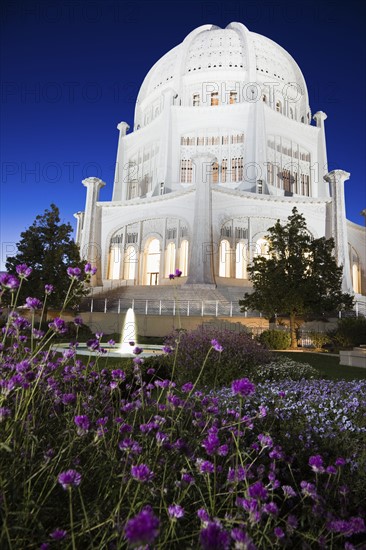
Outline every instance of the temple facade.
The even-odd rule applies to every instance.
[[[196,29],[155,64],[144,79],[137,98],[133,128],[126,122],[118,123],[119,137],[112,201],[99,202],[99,191],[106,183],[93,176],[82,181],[86,188],[85,210],[74,215],[78,218],[77,239],[83,257],[98,264],[98,274],[93,284],[106,290],[119,285],[165,285],[176,268],[183,272],[178,284],[214,286],[240,286],[247,280],[247,269],[255,255],[266,253],[266,230],[279,219],[285,223],[294,206],[305,216],[308,228],[314,238],[335,238],[337,261],[344,269],[343,288],[359,297],[366,294],[366,229],[346,219],[344,185],[351,185],[349,173],[341,169],[328,172],[324,112],[311,113],[305,80],[296,62],[285,50],[270,39],[250,31],[242,23],[232,23],[224,29],[207,24]]]

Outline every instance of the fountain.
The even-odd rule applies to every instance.
[[[122,335],[121,339],[120,344],[116,351],[120,354],[124,356],[133,356],[132,349],[130,342],[134,343],[131,345],[137,345],[136,338],[137,340],[136,320],[134,310],[131,308],[129,308],[126,313],[126,314],[122,330]]]
[[[129,358],[136,357],[132,350],[137,346],[144,349],[143,350],[139,357],[147,357],[162,353],[163,346],[157,345],[147,345],[145,344],[138,346],[137,341],[137,324],[135,314],[133,309],[129,308],[126,313],[121,333],[121,340],[119,346],[115,347],[101,342],[101,347],[107,352],[105,356],[117,358]],[[79,343],[77,350],[77,354],[80,355],[94,356],[99,353],[89,349],[85,343]],[[68,344],[58,344],[51,347],[55,351],[62,352],[69,347]]]

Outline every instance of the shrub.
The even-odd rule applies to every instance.
[[[321,350],[325,345],[330,343],[332,341],[331,340],[328,334],[315,331],[310,331],[308,334],[313,344],[316,349]]]
[[[329,332],[328,335],[336,347],[340,348],[344,348],[358,346],[362,344],[366,344],[366,319],[362,317],[356,318],[346,318],[338,321],[337,329]]]
[[[259,341],[269,349],[277,350],[281,350],[288,349],[291,344],[291,338],[289,333],[285,331],[272,329],[271,330],[267,330],[261,333],[259,337]]]
[[[271,354],[266,348],[256,341],[247,332],[237,332],[226,329],[202,326],[190,332],[183,332],[175,331],[167,337],[166,344],[174,349],[174,353],[170,353],[170,361],[174,378],[177,383],[184,383],[195,380],[205,361],[205,365],[199,381],[201,386],[216,387],[231,383],[235,379],[244,376],[250,376],[258,365],[270,362]],[[217,341],[223,348],[221,352],[211,349],[213,340]],[[175,366],[173,371],[174,362]]]

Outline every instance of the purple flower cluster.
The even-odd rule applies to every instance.
[[[125,537],[130,545],[135,546],[149,545],[153,544],[159,533],[159,520],[153,512],[150,506],[146,506],[134,517],[128,521],[125,527]]]

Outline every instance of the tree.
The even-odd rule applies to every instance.
[[[269,233],[266,237],[269,246],[267,255],[255,257],[252,264],[248,269],[249,277],[253,284],[254,291],[250,294],[246,293],[243,300],[239,301],[242,311],[246,309],[257,309],[270,316],[280,313],[289,316],[290,324],[291,348],[297,348],[296,327],[296,320],[301,315],[312,313],[317,314],[328,314],[337,310],[351,309],[353,305],[353,299],[351,295],[342,292],[341,285],[343,267],[337,265],[333,255],[334,243],[333,239],[313,239],[307,229],[305,218],[294,208],[285,226],[278,219],[274,226],[268,229]]]
[[[67,273],[67,267],[76,267],[83,268],[85,263],[80,260],[79,249],[71,236],[73,230],[70,223],[61,223],[58,206],[51,204],[50,209],[46,209],[42,215],[38,215],[33,223],[28,229],[21,233],[21,240],[17,245],[18,251],[16,255],[8,259],[6,263],[6,268],[9,273],[16,275],[16,265],[25,264],[33,269],[27,283],[22,286],[19,297],[18,304],[23,304],[27,295],[43,300],[45,292],[45,285],[50,284],[54,286],[54,290],[47,299],[48,306],[57,308],[61,307],[70,284],[70,278]],[[77,282],[74,286],[73,300],[68,305],[75,305],[84,294],[82,282]]]

